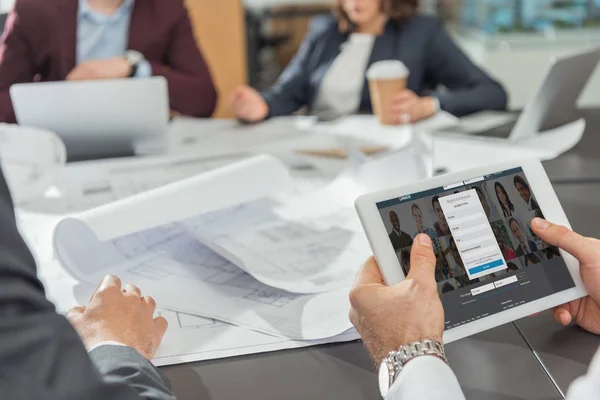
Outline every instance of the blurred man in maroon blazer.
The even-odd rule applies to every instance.
[[[217,94],[207,65],[196,43],[187,11],[182,0],[17,0],[8,18],[4,34],[0,44],[0,122],[16,122],[9,92],[10,85],[17,83],[46,81],[139,78],[153,76],[164,76],[168,82],[171,109],[180,114],[198,117],[211,117],[216,105]]]

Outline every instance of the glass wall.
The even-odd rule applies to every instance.
[[[463,27],[476,29],[490,34],[501,33],[526,33],[568,30],[600,29],[600,0],[423,0],[423,9],[431,12],[435,12],[440,18]]]

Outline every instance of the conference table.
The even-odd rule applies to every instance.
[[[365,400],[379,398],[376,369],[360,341],[335,344],[164,367],[162,371],[170,378],[175,393],[179,399],[231,400],[241,398],[270,400],[323,399]],[[576,327],[564,328],[553,322],[550,312],[539,316],[528,318],[447,345],[448,358],[468,399],[505,400],[513,399],[536,400],[561,399],[574,379],[584,373],[593,355],[600,344],[600,337],[589,334]],[[597,110],[583,110],[582,115],[589,121],[583,141],[569,152],[545,164],[563,206],[575,229],[585,234],[600,237],[600,229],[595,221],[600,221],[600,208],[596,199],[600,198],[600,115]]]
[[[596,109],[579,110],[577,117],[581,117],[585,118],[587,124],[585,133],[581,141],[569,152],[554,160],[544,162],[545,168],[552,181],[556,184],[577,182],[584,183],[600,183],[600,111]]]

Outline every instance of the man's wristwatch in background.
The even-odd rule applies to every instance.
[[[441,109],[441,105],[440,101],[437,97],[433,96],[431,97],[432,101],[432,104],[434,112],[434,114],[440,111]]]
[[[130,66],[130,71],[129,78],[134,77],[137,73],[140,63],[145,60],[145,57],[140,52],[132,50],[129,50],[125,52],[125,58],[129,64]]]
[[[384,399],[403,368],[408,362],[417,357],[429,355],[438,357],[446,363],[448,363],[445,353],[444,346],[440,342],[427,339],[420,341],[411,343],[401,347],[398,351],[390,352],[381,364],[379,372],[379,385],[381,394]]]

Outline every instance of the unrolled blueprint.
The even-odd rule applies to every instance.
[[[216,320],[159,308],[156,314],[165,317],[168,322],[168,329],[155,356],[152,361],[156,366],[163,366],[198,361],[217,359],[317,345],[326,343],[350,341],[358,339],[357,333],[352,329],[332,338],[315,341],[298,341],[266,334],[222,322]],[[67,274],[57,262],[52,261],[39,264],[39,273],[45,286],[48,298],[54,303],[59,313],[65,313],[71,308],[78,305],[86,304],[95,286],[83,287]]]
[[[297,244],[296,255],[290,245],[274,255],[257,251],[252,259],[243,254],[243,258],[250,261],[243,269],[217,254],[199,240],[193,224],[189,221],[169,224],[100,242],[87,225],[74,218],[61,222],[61,229],[71,237],[77,237],[77,245],[65,251],[64,246],[57,246],[57,253],[65,265],[76,266],[77,279],[92,285],[110,272],[150,293],[156,293],[155,298],[161,306],[170,309],[217,319],[273,335],[295,339],[312,340],[335,336],[349,329],[350,325],[347,316],[348,304],[348,287],[360,263],[368,254],[367,243],[357,243],[355,257],[342,257],[336,265],[330,258],[310,260],[311,248],[303,241]],[[338,288],[314,295],[295,294],[263,283],[245,271],[253,271],[248,265],[264,275],[265,279],[282,280],[292,287],[295,281],[299,286],[311,284]],[[282,270],[283,279],[275,273],[289,264],[297,269]],[[335,252],[347,252],[342,243],[336,243]],[[334,241],[336,232],[326,234],[314,238],[330,236]],[[320,265],[325,273],[312,269],[313,265]],[[246,222],[253,226],[254,220],[245,216]],[[334,281],[338,272],[341,284]],[[257,269],[265,264],[265,271]],[[248,209],[250,215],[259,216]],[[325,246],[315,241],[315,246]]]
[[[351,204],[356,195],[388,185],[422,177],[426,168],[415,170],[415,161],[407,153],[365,164],[348,175],[343,175],[328,187],[294,197],[282,189],[288,184],[287,169],[272,158],[264,157],[220,170],[102,207],[62,221],[55,230],[54,245],[58,257],[68,271],[80,281],[93,284],[108,273],[113,273],[153,293],[161,306],[172,310],[216,319],[273,335],[295,339],[310,340],[331,337],[346,331],[350,326],[347,316],[349,287],[359,266],[371,252]],[[397,168],[405,171],[400,179],[390,172]]]

